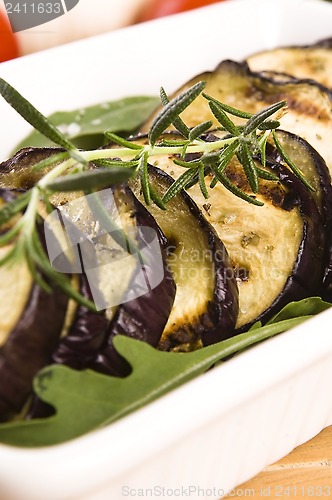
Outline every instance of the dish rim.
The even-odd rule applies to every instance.
[[[29,479],[27,475],[33,473],[33,467],[54,463],[61,457],[67,456],[67,461],[61,465],[62,475],[66,475],[65,465],[74,458],[85,468],[96,460],[89,454],[105,440],[112,440],[114,436],[125,435],[129,428],[134,429],[137,424],[146,421],[150,422],[150,449],[143,445],[142,436],[135,436],[135,451],[130,462],[126,461],[126,455],[123,451],[110,457],[109,453],[103,453],[98,462],[114,459],[117,466],[112,472],[113,478],[141,462],[142,445],[146,453],[145,459],[178,440],[177,435],[165,434],[157,439],[157,429],[153,424],[153,419],[170,408],[175,402],[181,409],[181,415],[189,415],[184,400],[194,398],[196,390],[205,385],[208,378],[212,387],[217,386],[220,377],[227,373],[234,378],[239,362],[249,368],[257,363],[262,364],[271,376],[264,379],[263,384],[255,386],[252,397],[285,379],[293,376],[309,367],[313,363],[332,355],[332,341],[328,333],[328,323],[332,315],[332,311],[327,311],[288,332],[284,335],[268,340],[209,372],[178,388],[132,414],[109,426],[63,444],[39,449],[29,449],[15,448],[0,444],[0,481],[10,486],[16,476],[12,474],[11,469],[15,463],[23,466],[29,458],[29,467],[22,472],[26,482],[35,488],[39,484],[36,475]],[[0,74],[11,83],[19,88],[27,88],[27,93],[34,93],[32,84],[23,85],[17,72],[22,65],[24,71],[30,63],[35,68],[39,61],[66,59],[66,65],[73,53],[86,50],[87,46],[100,47],[105,43],[118,43],[130,36],[132,41],[136,35],[144,32],[150,34],[159,30],[172,29],[176,30],[186,19],[187,24],[201,21],[201,16],[213,16],[222,13],[227,17],[231,11],[241,8],[247,12],[263,5],[264,0],[233,0],[223,3],[215,4],[205,8],[119,30],[23,57],[21,60],[16,60],[0,64]],[[217,402],[208,391],[202,392],[204,403],[198,414],[200,420],[191,422],[191,426],[184,427],[174,420],[173,425],[177,425],[177,430],[189,435],[211,419],[207,411],[220,415],[225,413],[225,401],[228,405],[226,412],[250,398],[248,394],[244,395],[241,391],[234,395],[224,388],[229,399]],[[328,13],[332,19],[332,6],[319,0],[269,0],[269,10],[273,6],[281,16],[282,9],[304,7],[315,15]],[[271,362],[276,352],[282,352],[286,346],[294,348],[301,336],[301,345],[309,348],[284,362],[284,372],[281,377],[276,362]],[[12,125],[8,129],[16,128],[18,122],[8,108],[6,112]],[[213,69],[214,56],[207,59],[201,70]],[[311,329],[321,329],[314,335],[320,339],[313,348],[311,343],[312,333]],[[47,113],[55,110],[57,99],[48,105]],[[253,373],[251,378],[246,378],[247,385],[253,381],[258,374]],[[309,44],[313,40],[314,36],[312,32],[307,38]],[[0,102],[0,113],[6,108]],[[238,380],[236,388],[242,389]],[[89,453],[81,453],[84,449],[88,449]],[[191,71],[192,75],[196,74],[196,69]],[[98,64],[102,63],[99,56]],[[12,74],[14,82],[10,79]],[[176,88],[177,82],[172,86]],[[42,105],[40,109],[45,112]]]

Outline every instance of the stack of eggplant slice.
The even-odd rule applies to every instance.
[[[265,203],[263,207],[255,207],[235,198],[220,184],[209,190],[209,200],[205,199],[196,185],[188,189],[188,193],[195,201],[208,221],[212,224],[228,250],[238,283],[239,293],[239,313],[236,327],[238,331],[246,329],[257,319],[265,321],[285,303],[318,293],[327,293],[331,284],[331,248],[332,192],[331,188],[332,152],[330,145],[330,133],[332,121],[332,94],[330,90],[311,78],[299,79],[284,73],[277,73],[278,60],[273,72],[255,72],[250,70],[247,63],[227,60],[220,63],[214,71],[197,75],[174,93],[171,98],[200,81],[207,81],[204,93],[228,105],[253,113],[280,100],[286,100],[287,112],[278,119],[282,125],[276,134],[288,156],[299,168],[316,191],[311,192],[295,179],[278,152],[270,148],[268,166],[278,176],[281,182],[261,181],[257,198]],[[190,128],[207,119],[219,126],[206,100],[201,95],[180,116]],[[157,157],[154,165],[178,179],[184,169],[172,162],[172,157]],[[228,168],[227,176],[241,188],[249,188],[238,164],[234,161]],[[311,49],[323,51],[327,58],[332,56],[328,42],[323,42]],[[296,50],[297,59],[311,48],[304,47]],[[141,129],[142,134],[148,131],[154,116]],[[326,63],[324,72],[321,65],[320,80],[329,71]],[[233,117],[240,125],[242,119]],[[256,60],[254,55],[248,61]],[[317,232],[316,223],[321,228]]]
[[[55,290],[50,296],[33,281],[28,269],[1,268],[1,280],[8,282],[3,308],[6,318],[1,326],[0,349],[0,376],[2,381],[0,385],[0,420],[6,420],[26,407],[28,418],[49,415],[49,409],[34,397],[25,405],[31,394],[33,377],[45,365],[55,363],[65,364],[75,369],[89,368],[108,375],[125,376],[130,373],[130,367],[124,359],[118,355],[113,346],[113,336],[120,334],[144,341],[163,350],[192,350],[233,335],[238,312],[238,292],[235,278],[230,277],[231,266],[227,252],[223,244],[190,197],[183,192],[175,198],[169,212],[156,209],[155,216],[140,203],[140,195],[135,187],[124,184],[94,194],[110,215],[115,206],[121,225],[119,231],[100,231],[101,219],[93,216],[81,193],[56,194],[53,199],[56,217],[73,224],[83,238],[79,249],[85,265],[78,276],[78,288],[83,296],[96,301],[96,290],[103,295],[99,312],[93,312],[83,305],[73,304],[62,292]],[[55,152],[55,149],[26,148],[20,151],[13,157],[0,165],[0,183],[3,201],[17,192],[30,188],[39,178],[36,174],[30,175],[30,167]],[[131,249],[142,253],[144,259],[139,267],[135,258],[129,262],[127,248],[120,239],[129,234]],[[151,174],[158,185],[165,190],[171,181],[166,174],[153,169]],[[67,256],[67,248],[60,245],[60,265]],[[192,275],[190,257],[194,252],[197,265]],[[157,238],[159,261],[155,245],[151,244],[151,234]],[[115,265],[110,265],[109,255],[116,255]],[[200,282],[201,292],[197,293],[193,288]],[[174,223],[175,213],[179,218]],[[23,361],[27,355],[30,361]],[[91,270],[95,271],[91,280]],[[53,264],[59,265],[55,258]]]
[[[289,74],[287,65],[278,74],[273,64],[253,72],[246,63],[226,60],[220,63],[215,70],[198,75],[181,87],[172,97],[202,80],[206,81],[205,93],[226,104],[254,113],[280,100],[287,101],[287,112],[279,118],[281,127],[276,134],[288,156],[297,166],[315,191],[310,191],[289,168],[271,143],[268,147],[266,164],[262,165],[259,155],[254,160],[260,168],[274,174],[275,180],[260,178],[258,192],[254,195],[264,206],[257,206],[235,196],[220,183],[208,190],[209,198],[205,198],[196,184],[177,194],[163,210],[152,203],[147,205],[137,179],[95,194],[111,212],[111,198],[115,203],[122,225],[130,226],[131,244],[140,252],[151,247],[145,228],[150,228],[157,238],[163,275],[157,284],[140,294],[142,268],[146,277],[156,268],[156,253],[152,249],[140,265],[107,267],[107,255],[113,253],[126,262],[126,252],[119,232],[111,235],[106,229],[96,240],[96,221],[89,210],[80,209],[79,231],[83,234],[89,263],[75,279],[79,290],[89,300],[96,298],[89,272],[95,268],[100,291],[106,304],[99,312],[90,311],[86,306],[75,304],[59,290],[48,296],[32,279],[27,268],[0,268],[0,280],[6,284],[2,299],[2,320],[0,327],[0,420],[5,420],[27,408],[29,417],[40,414],[40,404],[31,403],[33,378],[41,367],[53,363],[65,364],[77,370],[88,368],[110,375],[126,376],[131,369],[113,348],[114,336],[120,334],[142,340],[163,351],[191,351],[245,331],[258,320],[264,323],[289,302],[318,294],[328,295],[332,280],[332,189],[331,185],[332,159],[329,137],[332,121],[332,95],[328,88],[314,80],[315,76],[328,86],[325,68],[302,79]],[[38,180],[38,174],[32,174],[30,167],[57,150],[53,148],[26,148],[0,165],[0,199],[2,203],[20,191],[28,189]],[[148,166],[150,184],[162,196],[172,182],[180,176],[184,167],[173,163],[174,157],[162,154]],[[215,141],[221,133],[206,100],[200,95],[180,116],[189,128],[211,119],[216,126],[203,139]],[[56,214],[77,223],[76,201],[83,193],[70,193],[52,198]],[[229,180],[243,191],[253,195],[239,161],[235,157],[224,171]],[[296,55],[319,50],[331,57],[328,43],[321,43],[310,49],[306,47],[296,49]],[[144,143],[155,114],[131,140]],[[173,127],[163,133],[170,140],[177,132]],[[248,57],[249,65],[258,64],[260,56]],[[93,253],[87,252],[92,241]]]

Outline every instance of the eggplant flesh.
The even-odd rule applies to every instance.
[[[0,270],[1,281],[0,298],[1,309],[0,324],[0,347],[5,344],[11,331],[19,320],[26,306],[33,283],[33,279],[26,262],[19,262],[9,266],[2,266]],[[13,248],[10,244],[0,249],[0,258],[4,258],[7,253]]]
[[[262,51],[258,53],[252,54],[246,58],[246,61],[252,71],[259,72],[271,72],[284,73],[299,79],[312,79],[326,87],[332,89],[332,75],[330,69],[332,65],[332,39],[328,39],[308,46],[296,46],[284,47]]]
[[[168,266],[174,276],[177,289],[173,306],[159,344],[159,348],[163,350],[186,351],[195,349],[221,340],[234,334],[234,329],[238,312],[238,292],[236,283],[225,247],[210,225],[204,218],[196,205],[186,192],[182,191],[167,204],[167,210],[162,210],[153,204],[146,206],[161,228],[168,241]],[[162,195],[174,180],[159,169],[149,166],[149,177],[155,190]],[[140,201],[145,203],[137,179],[129,184]]]
[[[323,187],[329,178],[328,170],[323,160],[303,141],[286,132],[281,132],[279,137],[290,156],[293,146],[297,144],[296,154],[303,159],[300,166],[310,173],[310,178],[318,187],[321,177],[322,188],[317,190],[316,196],[321,198],[321,212],[317,209],[316,201],[304,185],[283,165],[277,161],[279,157],[275,151],[270,152],[269,169],[280,177],[281,181],[266,181],[260,178],[257,198],[264,203],[263,207],[250,204],[236,197],[219,183],[213,188],[208,187],[209,199],[203,196],[198,185],[191,186],[187,191],[224,243],[230,257],[239,290],[239,312],[236,325],[237,330],[244,330],[257,320],[265,321],[290,301],[300,299],[318,292],[323,279],[324,267],[327,259],[326,224],[323,213],[323,206],[328,198],[331,207],[331,198],[326,197]],[[238,186],[249,194],[251,191],[240,164],[234,158],[226,171],[228,178]],[[153,165],[177,178],[183,173],[184,168],[173,163],[174,156],[166,155],[157,157]],[[166,138],[173,138],[173,133],[169,133]],[[286,147],[288,137],[290,142]]]

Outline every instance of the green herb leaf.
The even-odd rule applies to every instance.
[[[148,173],[148,154],[146,153],[141,157],[140,162],[140,171],[141,185],[144,198],[145,202],[148,206],[151,204],[151,197],[149,180]]]
[[[275,113],[286,105],[286,101],[280,101],[260,111],[251,117],[246,124],[243,131],[244,135],[249,135],[262,125],[264,121]]]
[[[214,101],[210,101],[209,104],[211,111],[215,117],[222,126],[227,131],[234,136],[239,136],[240,132],[238,128],[232,121],[225,112],[221,106]]]
[[[237,151],[239,146],[239,141],[237,140],[232,143],[228,145],[221,151],[218,165],[214,166],[214,171],[221,175],[224,171],[232,159],[234,155]],[[213,180],[211,182],[210,187],[212,188],[216,185],[218,181],[218,177],[216,175]]]
[[[27,190],[27,192],[19,195],[12,201],[8,202],[0,207],[0,225],[2,225],[9,221],[12,217],[26,208],[28,204],[31,197],[31,192]]]
[[[198,167],[194,168],[191,168],[187,170],[180,176],[171,185],[167,190],[162,199],[162,202],[166,204],[167,203],[174,197],[183,189],[185,189],[188,184],[198,173]]]
[[[4,246],[10,243],[20,232],[22,228],[22,224],[21,220],[18,222],[12,227],[3,234],[0,235],[0,247]]]
[[[134,174],[134,171],[125,167],[115,167],[111,169],[107,168],[94,170],[63,176],[56,179],[48,183],[45,187],[49,190],[55,192],[88,191],[98,189],[128,181]]]
[[[177,116],[173,122],[174,127],[180,132],[183,137],[188,138],[190,134],[190,130],[187,126],[179,116]],[[160,96],[163,106],[166,106],[170,102],[167,94],[164,88],[162,87],[161,86],[160,92]]]
[[[248,181],[251,189],[253,193],[258,193],[258,176],[255,163],[252,156],[248,146],[246,143],[242,143],[239,148],[238,155],[239,160],[242,165],[244,171]]]
[[[51,167],[54,167],[56,164],[66,160],[67,159],[69,159],[69,153],[65,152],[60,152],[62,153],[55,154],[48,157],[33,165],[31,168],[32,171],[37,172],[44,169]]]
[[[207,199],[209,198],[209,194],[207,188],[205,178],[205,169],[203,165],[199,168],[198,172],[199,176],[199,186],[202,193],[205,199]]]
[[[261,157],[261,163],[264,168],[266,165],[266,152],[267,142],[270,134],[266,133],[260,138],[259,143],[259,149]]]
[[[266,180],[273,181],[279,181],[279,177],[271,172],[268,171],[260,168],[256,166],[256,170],[258,177]]]
[[[234,116],[236,116],[245,119],[249,119],[254,115],[251,113],[249,113],[238,109],[223,103],[222,103],[216,99],[211,96],[208,95],[203,92],[202,95],[205,98],[210,102],[214,102],[215,104],[226,112]]]
[[[276,129],[280,126],[280,122],[275,120],[267,120],[263,122],[258,128],[263,131],[269,130]]]
[[[206,121],[196,126],[190,130],[189,136],[189,140],[192,141],[196,140],[197,139],[203,134],[207,132],[212,126],[213,125],[212,121]]]
[[[175,158],[173,161],[174,164],[181,166],[185,168],[196,168],[201,162],[201,160],[199,159],[195,159],[191,161],[186,161],[179,158]]]
[[[127,140],[114,133],[107,131],[105,134],[106,138],[111,141],[120,146],[125,147],[129,149],[136,150],[141,150],[145,147],[132,141]]]
[[[185,110],[202,91],[206,84],[206,82],[199,82],[180,94],[168,103],[156,117],[153,121],[149,133],[149,140],[151,145],[154,145],[157,140],[160,136],[174,121],[181,112]]]
[[[150,193],[152,201],[157,205],[160,209],[165,210],[167,209],[166,205],[163,201],[161,197],[158,192],[154,189],[154,188],[150,183]]]

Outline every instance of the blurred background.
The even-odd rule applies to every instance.
[[[34,0],[29,2],[0,0],[0,63],[4,61],[73,41],[114,30],[140,22],[148,21],[159,17],[166,16],[201,7],[224,0],[77,0],[59,0],[59,4],[68,12],[44,24],[13,33],[5,6],[12,9],[13,15],[24,15],[24,5],[33,4],[33,9],[42,4],[46,5],[48,1]],[[55,6],[54,0],[51,5]],[[70,4],[75,6],[70,8]]]

